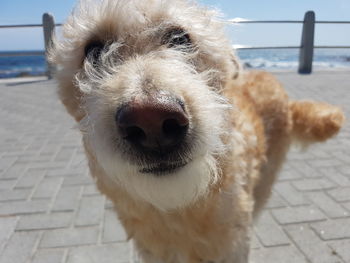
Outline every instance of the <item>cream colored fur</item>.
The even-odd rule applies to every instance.
[[[186,262],[247,263],[249,256],[249,233],[252,220],[260,211],[270,194],[272,186],[292,139],[296,137],[303,141],[322,141],[337,133],[345,117],[338,108],[329,105],[321,107],[315,103],[290,102],[279,82],[268,73],[243,71],[222,29],[223,25],[216,17],[216,13],[185,0],[83,0],[76,8],[63,27],[63,37],[56,40],[51,51],[51,59],[58,67],[57,75],[60,99],[79,124],[92,175],[96,180],[98,188],[114,202],[118,215],[128,234],[134,241],[142,259],[145,263],[165,262]],[[189,134],[192,146],[180,157],[187,165],[172,174],[161,176],[141,173],[140,169],[152,167],[154,163],[133,160],[130,147],[124,142],[115,122],[116,110],[124,104],[154,90],[170,93],[184,101],[186,111],[189,116]],[[191,48],[171,47],[162,41],[172,28],[180,28],[190,36]],[[83,54],[86,46],[97,41],[105,46],[99,55],[98,66]],[[314,124],[322,128],[321,134],[312,133]],[[311,107],[316,114],[307,112]]]

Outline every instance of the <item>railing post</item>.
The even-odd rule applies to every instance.
[[[51,14],[47,13],[44,13],[42,19],[43,25],[43,29],[45,45],[45,51],[47,67],[46,76],[50,79],[52,78],[52,74],[54,70],[54,66],[48,61],[48,51],[52,44],[52,38],[55,32],[55,27],[54,18]]]
[[[299,56],[299,68],[298,72],[301,74],[310,74],[312,71],[313,54],[314,48],[314,42],[315,20],[315,14],[313,11],[309,11],[305,13],[303,25],[302,34],[301,44]]]

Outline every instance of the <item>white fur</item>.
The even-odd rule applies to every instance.
[[[91,92],[86,98],[87,118],[80,125],[87,137],[99,163],[113,180],[121,185],[130,193],[152,204],[162,210],[169,210],[185,206],[193,202],[206,193],[208,185],[215,182],[220,173],[216,164],[215,155],[223,153],[226,148],[220,138],[226,133],[226,112],[230,107],[225,100],[212,91],[206,84],[205,74],[197,74],[180,59],[171,58],[172,52],[161,52],[171,57],[165,59],[154,56],[145,56],[129,61],[126,65],[111,69],[116,76],[97,77],[93,78],[100,80],[99,87],[87,86],[89,82],[78,85]],[[114,118],[115,111],[120,103],[121,98],[129,98],[142,91],[142,78],[148,74],[153,77],[154,82],[164,89],[183,98],[189,97],[195,100],[193,109],[189,108],[192,124],[196,130],[197,141],[192,150],[191,162],[176,173],[171,175],[159,176],[139,173],[140,167],[129,163],[121,156],[122,149],[116,149],[113,142],[119,139],[118,132],[115,127]],[[118,82],[114,81],[118,75]],[[128,89],[122,89],[125,85]]]
[[[56,43],[52,58],[63,70],[57,74],[62,80],[73,81],[84,97],[81,107],[85,113],[85,117],[80,124],[85,140],[91,147],[92,154],[96,157],[99,164],[111,179],[122,186],[129,192],[163,210],[169,210],[185,206],[195,201],[206,193],[210,184],[215,183],[221,173],[216,162],[216,156],[224,153],[227,147],[221,139],[229,134],[227,113],[231,106],[220,94],[223,82],[230,74],[234,74],[235,64],[225,64],[230,56],[234,59],[231,46],[225,39],[221,23],[213,18],[213,12],[188,3],[184,0],[173,1],[169,0],[151,0],[147,1],[133,0],[100,1],[86,0],[81,2],[65,25],[63,31],[64,40]],[[143,167],[129,162],[124,155],[115,121],[116,108],[142,93],[146,79],[150,79],[154,88],[168,92],[184,100],[195,136],[191,151],[190,162],[175,174],[164,176],[158,176],[137,172]],[[173,26],[181,26],[189,33],[194,44],[193,50],[189,52],[180,48],[169,48],[161,44],[161,37]],[[84,59],[84,48],[90,40],[101,39],[110,46],[102,53],[100,66],[96,69],[88,60]]]

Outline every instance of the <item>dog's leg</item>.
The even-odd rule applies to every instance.
[[[151,252],[150,252],[145,248],[143,246],[136,242],[134,242],[134,255],[136,255],[136,259],[134,263],[165,263],[157,259],[153,256]]]
[[[232,246],[232,250],[228,256],[225,259],[214,263],[247,263],[249,262],[250,244],[250,238],[248,230],[241,238],[240,238],[236,240],[240,240]]]
[[[216,263],[248,263],[249,261],[249,245],[246,245],[241,247],[240,248],[235,250],[229,257],[222,261]]]
[[[148,252],[143,250],[144,251],[139,251],[138,253],[139,257],[138,255],[138,261],[134,262],[137,263],[164,263],[160,261],[155,258],[154,257],[151,253]]]

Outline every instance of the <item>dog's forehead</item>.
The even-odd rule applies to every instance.
[[[131,35],[135,35],[148,30],[149,33],[165,27],[169,27],[172,25],[181,26],[187,29],[195,30],[202,26],[207,27],[213,14],[207,10],[185,0],[103,0],[99,1],[91,0],[82,0],[73,13],[67,24],[70,31],[73,28],[78,31],[80,36],[84,35],[89,39],[91,35],[101,38],[115,38],[119,37],[123,38]]]

